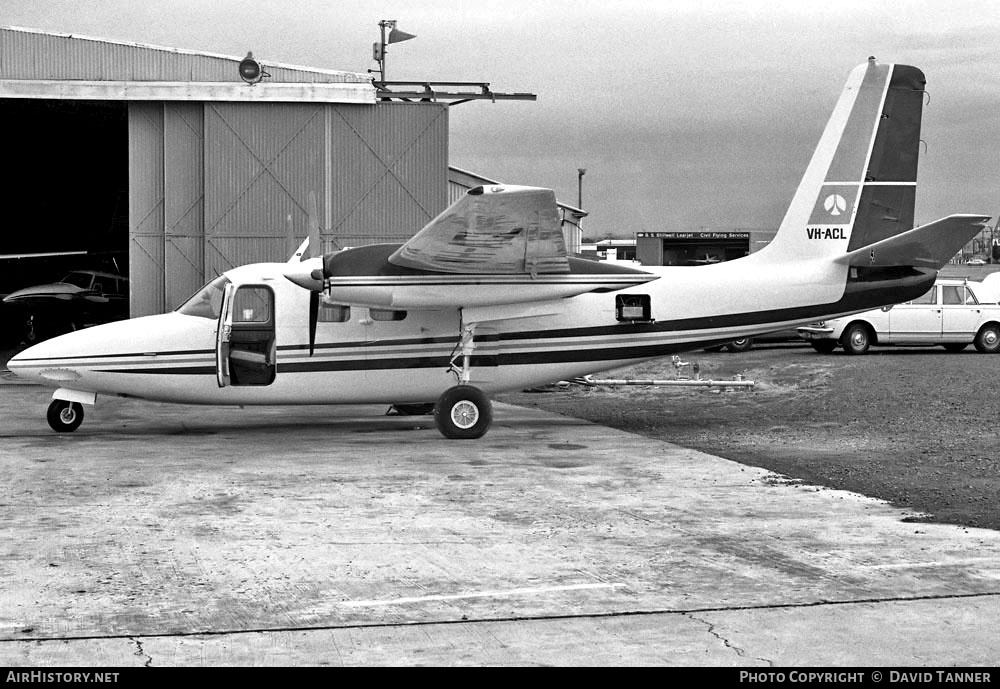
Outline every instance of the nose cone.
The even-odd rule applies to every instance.
[[[19,360],[19,356],[20,357],[29,350],[25,350],[22,352],[17,354],[10,358],[7,364],[8,370],[15,374],[20,375],[19,371],[22,370],[23,360]]]
[[[10,359],[7,364],[8,369],[17,376],[49,385],[59,385],[79,379],[79,373],[71,366],[74,336],[79,333],[70,333],[37,344],[22,351]]]
[[[114,370],[159,361],[158,357],[181,353],[189,359],[201,356],[214,363],[216,320],[171,313],[109,323],[79,330],[38,343],[15,356],[8,363],[8,368],[19,376],[51,386],[112,393],[117,383],[109,382],[114,375],[130,377],[130,373]]]

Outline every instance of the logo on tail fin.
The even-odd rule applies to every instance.
[[[850,224],[858,192],[858,184],[824,184],[817,195],[814,207],[809,219],[809,224],[816,225],[845,225]]]
[[[830,194],[824,201],[824,209],[834,216],[838,216],[847,209],[847,203],[845,198],[838,194]]]

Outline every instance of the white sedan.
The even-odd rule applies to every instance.
[[[941,345],[949,352],[960,352],[972,343],[979,352],[994,353],[1000,351],[1000,304],[988,300],[987,293],[980,283],[957,279],[939,279],[930,291],[918,298],[906,303],[824,321],[798,328],[799,335],[808,341],[813,348],[822,353],[830,353],[840,345],[847,354],[865,354],[872,346],[895,345]]]

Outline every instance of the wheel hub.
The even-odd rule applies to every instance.
[[[454,405],[451,410],[451,419],[455,426],[464,430],[471,428],[476,424],[479,418],[479,411],[477,406],[468,400],[462,400]]]

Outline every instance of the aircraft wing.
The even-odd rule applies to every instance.
[[[373,245],[343,250],[288,266],[284,277],[315,294],[324,292],[329,302],[379,308],[408,309],[476,308],[523,304],[559,299],[595,291],[614,291],[643,284],[658,277],[638,269],[568,257],[560,225],[554,191],[541,188],[499,185],[473,188],[401,246]]]
[[[550,189],[503,185],[475,188],[435,218],[388,258],[389,262],[400,267],[448,273],[508,275],[530,275],[566,273],[570,271],[554,193]]]
[[[855,266],[909,266],[929,268],[938,270],[948,263],[962,247],[984,228],[991,216],[960,214],[946,217],[941,219],[874,243],[843,255],[835,262]]]
[[[0,254],[0,260],[15,260],[31,258],[43,258],[67,256],[87,255],[88,251],[63,251],[61,252],[39,252],[15,254]]]

